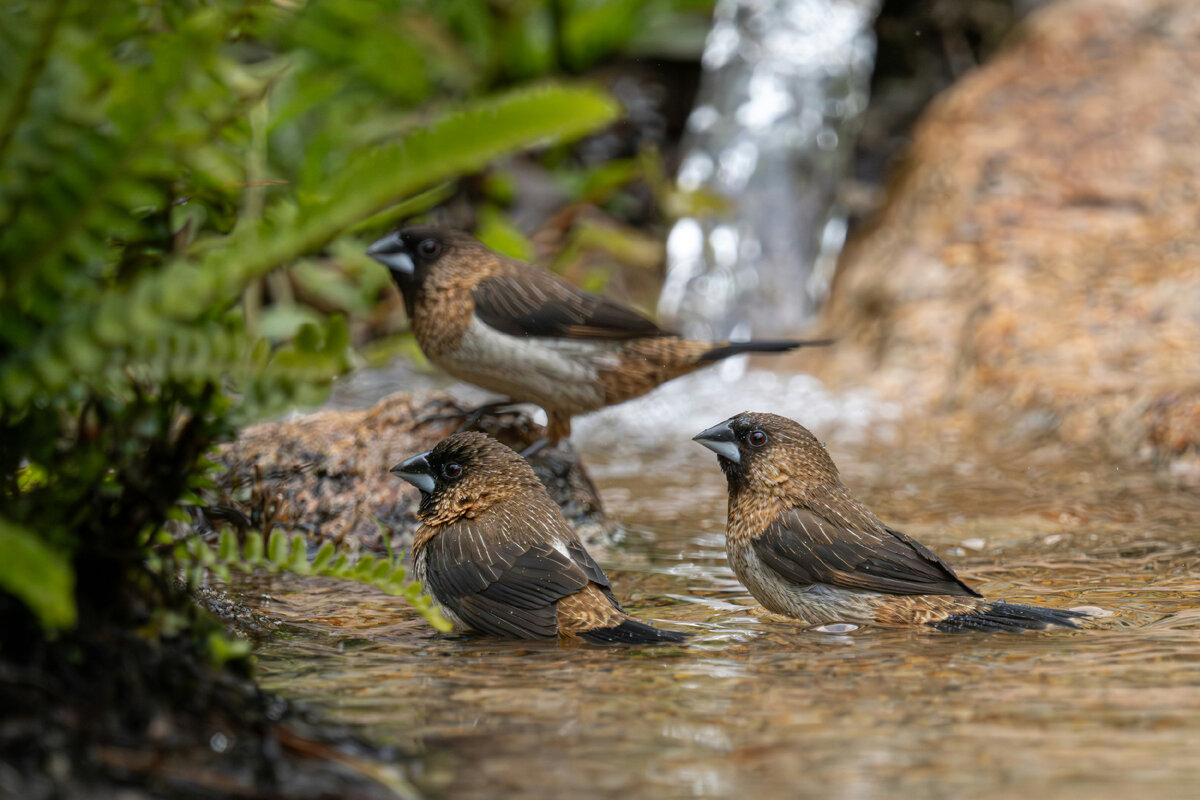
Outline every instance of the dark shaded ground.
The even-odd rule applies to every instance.
[[[192,634],[152,638],[125,625],[89,626],[90,635],[70,635],[48,644],[40,636],[14,637],[15,625],[8,624],[0,666],[0,796],[33,800],[40,798],[273,798],[392,798],[406,787],[398,772],[385,765],[397,757],[393,751],[364,744],[280,698],[259,689],[250,678],[249,661],[235,660],[223,668],[214,666],[203,630],[220,635],[211,621]],[[9,624],[24,611],[0,598],[0,612]]]
[[[22,606],[0,596],[4,628],[0,665],[0,796],[19,798],[83,797],[96,798],[375,798],[411,795],[401,769],[388,765],[401,758],[394,749],[374,747],[332,728],[253,684],[250,661],[235,657],[220,667],[218,653],[233,647],[217,620],[189,607],[180,587],[161,586],[147,573],[130,579],[142,586],[105,608],[85,609],[77,633],[47,642]],[[229,525],[266,531],[277,525],[305,532],[313,540],[378,551],[407,547],[415,526],[416,491],[387,472],[398,460],[430,448],[463,424],[465,412],[445,394],[391,395],[362,411],[331,410],[251,428],[219,453],[226,468],[214,507],[195,511],[202,531]],[[608,532],[595,490],[571,449],[545,447],[532,458],[538,473],[582,535],[603,538]],[[201,589],[197,599],[202,607],[249,639],[274,630],[273,621],[250,612],[218,591]],[[543,430],[521,412],[482,414],[475,427],[521,449],[540,439]]]

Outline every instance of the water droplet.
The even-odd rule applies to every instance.
[[[824,150],[834,150],[838,147],[839,138],[836,132],[830,129],[826,129],[817,134],[816,140],[817,146]]]
[[[688,117],[687,124],[690,131],[694,133],[704,133],[719,121],[720,115],[718,111],[711,105],[702,105],[695,108]]]

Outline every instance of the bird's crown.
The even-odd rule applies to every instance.
[[[775,414],[760,412],[742,412],[697,435],[694,440],[717,453],[721,467],[733,490],[755,489],[787,494],[818,483],[839,483],[838,471],[822,444],[812,433],[795,421]]]
[[[528,463],[511,448],[481,433],[463,432],[446,437],[431,450],[410,458],[393,468],[394,473],[418,487],[422,494],[419,515],[425,522],[444,523],[466,516],[475,516],[494,504],[531,490],[544,492],[542,485]]]

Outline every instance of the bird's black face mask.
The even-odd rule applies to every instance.
[[[432,450],[416,455],[393,467],[391,472],[415,486],[421,493],[419,515],[425,516],[433,513],[445,492],[462,477],[469,458],[469,454],[440,446]]]
[[[387,268],[404,297],[406,308],[411,318],[416,297],[429,270],[446,252],[447,244],[434,230],[419,226],[412,226],[393,231],[376,241],[366,250],[366,254]]]
[[[717,454],[719,465],[732,489],[743,485],[749,475],[749,463],[756,455],[756,451],[770,442],[770,436],[758,425],[740,415],[731,418],[696,435],[693,440]]]

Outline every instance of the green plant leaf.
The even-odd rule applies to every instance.
[[[206,571],[226,581],[231,567],[248,572],[260,567],[274,573],[288,572],[299,576],[320,575],[374,586],[387,594],[403,598],[437,630],[447,631],[452,628],[417,583],[406,580],[407,572],[401,562],[401,556],[391,555],[382,559],[370,554],[361,555],[356,561],[330,541],[322,544],[311,562],[308,558],[308,540],[301,532],[290,535],[282,529],[274,529],[267,544],[269,559],[262,560],[262,535],[256,531],[248,533],[245,559],[238,554],[234,534],[227,529],[222,531],[216,551],[197,536],[176,543],[177,563],[182,565],[192,584],[198,584]],[[159,569],[169,568],[165,563]]]
[[[244,561],[251,569],[263,563],[263,549],[264,545],[262,536],[258,531],[253,531],[247,534],[245,548],[245,554]]]
[[[268,551],[267,559],[272,567],[281,567],[287,563],[288,547],[288,540],[285,534],[280,530],[276,530],[271,534],[267,544]]]
[[[374,556],[368,555],[364,555],[359,558],[354,568],[353,574],[355,579],[369,582],[375,568],[376,560]]]
[[[207,643],[209,657],[215,664],[220,665],[232,660],[247,658],[251,652],[251,644],[244,640],[234,638],[222,631],[212,631],[209,636]]]
[[[321,546],[313,560],[311,570],[316,573],[321,573],[331,562],[335,552],[335,548],[332,542],[327,541]]]
[[[17,474],[18,484],[18,491],[24,493],[32,490],[44,485],[47,481],[49,476],[47,470],[39,465],[31,463],[28,463],[19,470]]]
[[[303,534],[296,534],[291,540],[291,552],[286,567],[290,571],[299,575],[308,575],[312,571],[307,556],[307,544]]]
[[[342,552],[337,554],[336,558],[322,571],[322,575],[335,576],[344,576],[352,572],[352,566],[346,553]]]
[[[33,611],[47,629],[71,628],[76,622],[76,609],[74,595],[74,575],[68,556],[47,546],[34,532],[0,518],[0,587],[17,597]]]
[[[254,277],[315,249],[362,219],[439,182],[481,168],[495,158],[528,146],[572,140],[616,119],[621,109],[608,95],[592,87],[549,85],[542,87],[516,90],[473,102],[398,136],[396,143],[369,149],[352,160],[331,180],[323,180],[320,188],[315,185],[296,225],[274,234],[247,238],[205,256],[205,263],[233,265],[244,278]]]
[[[369,582],[376,585],[382,584],[386,584],[393,571],[393,565],[385,560],[381,560],[375,567],[369,577]]]
[[[236,534],[230,529],[226,528],[221,531],[219,539],[219,544],[218,557],[221,562],[228,562],[232,560],[236,557],[238,544]]]
[[[139,561],[169,578],[265,568],[381,582],[423,610],[432,607],[391,556],[361,560],[321,548],[312,564],[294,539],[265,542],[261,533],[221,534],[218,543],[175,542],[170,533],[217,489],[205,453],[243,421],[322,401],[333,379],[362,358],[354,350],[367,314],[376,333],[380,294],[392,291],[387,273],[363,254],[364,245],[400,215],[422,212],[459,195],[461,180],[522,149],[556,145],[550,156],[565,164],[559,144],[607,125],[620,111],[608,94],[586,86],[512,87],[514,75],[541,76],[565,55],[583,64],[637,28],[622,9],[645,0],[619,0],[615,13],[590,0],[539,2],[356,0],[335,3],[203,2],[165,3],[46,0],[0,4],[0,444],[0,474],[8,476],[5,514],[14,530],[4,545],[50,576],[33,583],[10,560],[0,585],[37,608],[47,624],[65,624],[69,614],[50,601],[69,595],[71,561],[83,542],[117,556],[118,566],[89,576],[89,587],[122,581]],[[483,232],[500,247],[524,255],[528,247],[499,211]],[[133,587],[150,604],[180,602],[172,579]],[[258,476],[240,475],[230,500],[251,500]],[[493,181],[489,202],[504,205],[512,193]],[[421,358],[411,335],[400,340],[414,358]]]
[[[481,211],[476,233],[477,238],[491,249],[508,256],[527,261],[534,255],[531,243],[507,217],[493,207],[485,206]]]
[[[197,544],[189,549],[189,554],[201,564],[208,567],[217,561],[218,555],[209,547],[199,540],[190,540]]]

